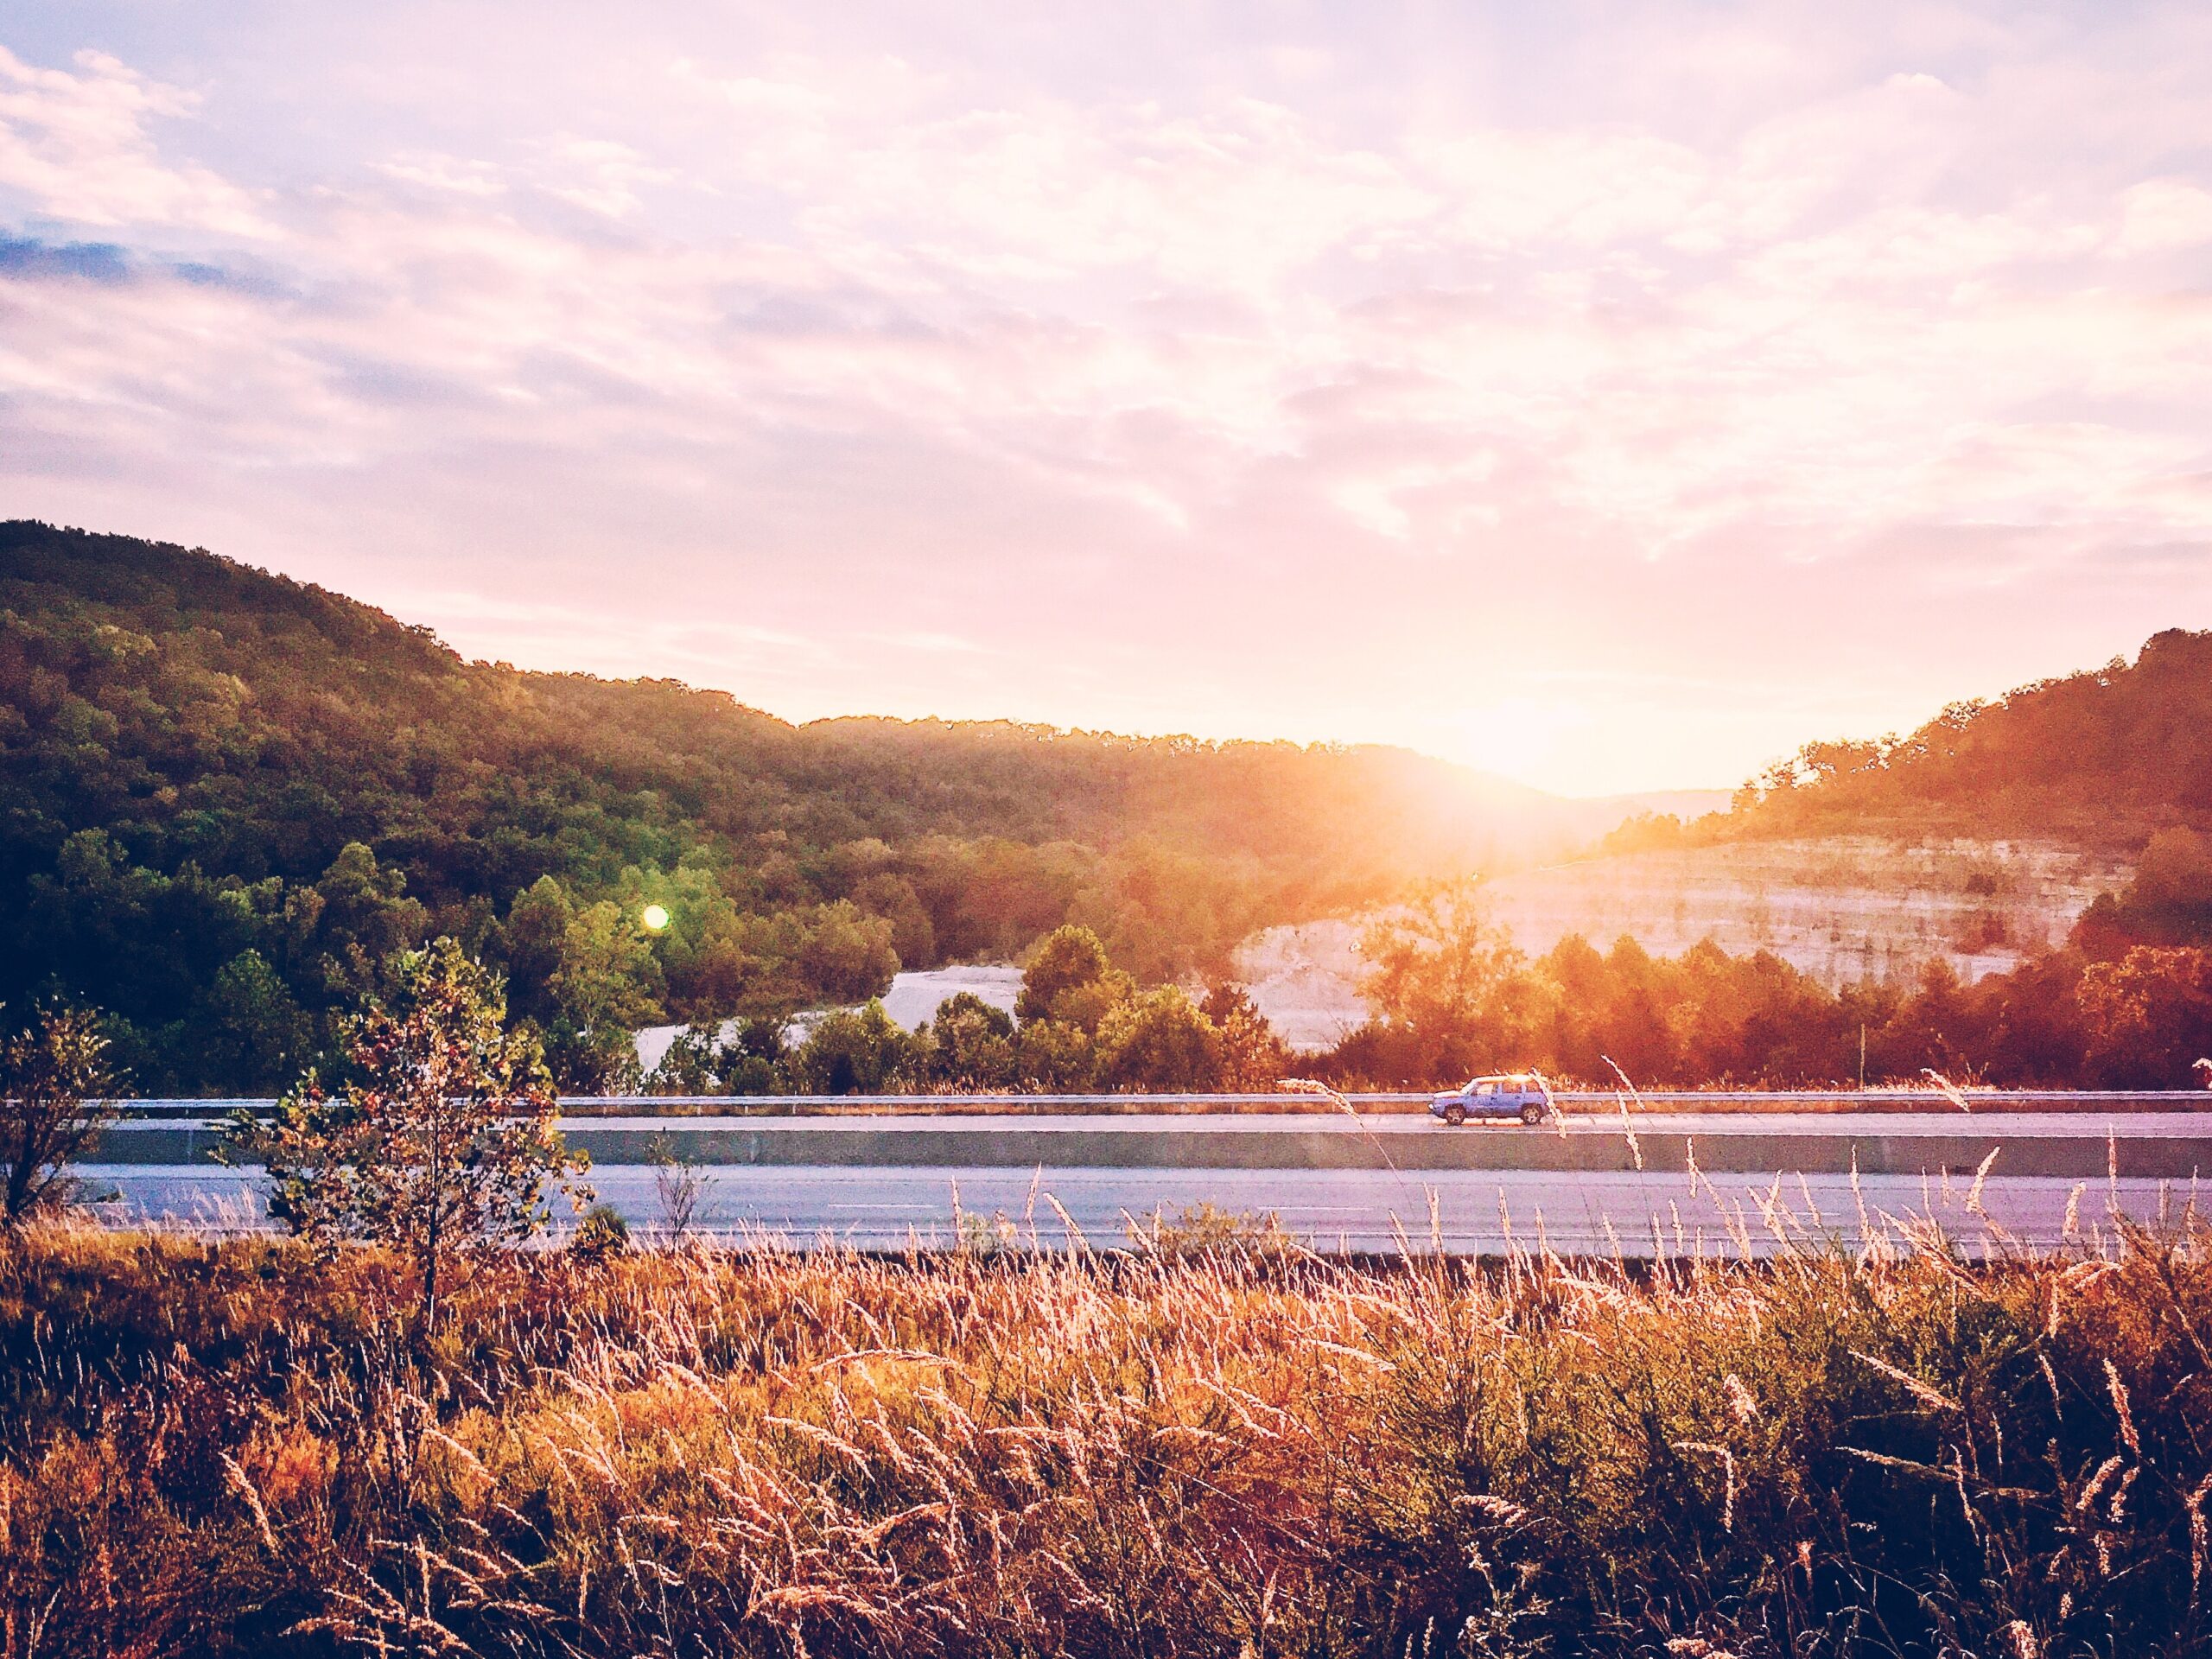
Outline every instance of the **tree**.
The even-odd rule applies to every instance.
[[[282,978],[258,950],[249,950],[231,959],[217,972],[204,1000],[199,1020],[205,1076],[232,1079],[241,1093],[280,1089],[300,1072],[313,1045],[313,1022],[298,1006]]]
[[[273,1188],[271,1212],[296,1233],[327,1243],[352,1237],[388,1243],[411,1255],[421,1271],[424,1329],[435,1328],[442,1266],[454,1257],[523,1241],[543,1228],[549,1185],[570,1182],[569,1200],[581,1210],[593,1197],[572,1181],[589,1160],[567,1148],[554,1122],[556,1101],[536,1038],[508,1028],[503,986],[448,936],[401,955],[392,963],[390,995],[345,1020],[340,1042],[349,1080],[334,1095],[312,1071],[280,1103],[274,1120],[264,1124],[241,1112],[230,1124],[226,1151],[265,1164]]]
[[[852,897],[866,911],[889,922],[892,929],[891,944],[901,965],[912,968],[929,967],[937,956],[937,943],[932,921],[911,881],[906,877],[886,870],[866,878],[855,888]]]
[[[2088,1065],[2094,1075],[2107,1086],[2177,1089],[2190,1086],[2192,1064],[2212,1048],[2212,951],[2191,947],[2136,946],[2118,963],[2091,963],[2083,970],[2077,994],[2087,1035]]]
[[[547,1022],[558,1014],[550,988],[560,969],[566,933],[575,911],[563,884],[548,874],[515,896],[502,929],[505,957],[513,1001],[519,1011]]]
[[[867,914],[849,900],[842,899],[817,907],[799,955],[800,967],[810,988],[823,999],[844,1001],[878,997],[889,989],[900,963],[893,944],[893,925],[887,918]]]
[[[633,1033],[662,1017],[662,973],[633,909],[603,899],[576,912],[562,931],[559,967],[554,972],[550,987],[559,1012],[545,1029],[546,1051],[561,1088],[586,1096],[633,1092],[640,1083]]]
[[[1361,988],[1368,1001],[1407,1041],[1418,1065],[1432,1079],[1460,1075],[1478,1065],[1526,1065],[1548,1010],[1541,1004],[1548,983],[1524,970],[1524,961],[1503,931],[1490,923],[1478,877],[1421,886],[1408,902],[1365,930],[1358,947],[1370,965]]]
[[[940,1003],[932,1021],[931,1073],[936,1082],[958,1090],[1002,1090],[1013,1083],[1016,1069],[1014,1021],[1006,1012],[988,1003],[972,992],[963,991]]]
[[[715,1056],[715,1074],[726,1091],[734,1095],[772,1095],[785,1090],[790,1049],[785,1020],[780,1018],[740,1018],[729,1023],[727,1035]]]
[[[1015,1065],[1024,1086],[1046,1093],[1084,1092],[1096,1084],[1096,1058],[1090,1035],[1081,1027],[1052,1020],[1038,1019],[1026,1021],[1019,1027],[1015,1046]]]
[[[373,849],[360,842],[348,842],[315,886],[321,902],[318,919],[326,948],[325,977],[332,989],[361,990],[375,965],[389,961],[402,949],[420,943],[429,927],[428,912],[421,903],[406,896],[405,872],[392,865],[381,865]]]
[[[1180,988],[1169,986],[1147,992],[1116,1007],[1102,1022],[1097,1039],[1099,1081],[1104,1087],[1168,1092],[1208,1092],[1218,1088],[1222,1065],[1222,1039],[1211,1022]]]
[[[662,1018],[660,969],[638,919],[613,900],[601,900],[578,912],[563,930],[560,963],[551,985],[562,1010],[586,1033],[620,1031],[626,1035]]]
[[[1220,1087],[1231,1091],[1251,1092],[1273,1090],[1289,1069],[1290,1051],[1243,987],[1222,982],[1209,988],[1199,1011],[1212,1023],[1220,1038]]]
[[[715,1071],[715,1057],[721,1043],[721,1023],[709,1020],[695,1021],[674,1037],[658,1065],[643,1079],[642,1087],[645,1093],[664,1096],[703,1096],[725,1093]]]
[[[105,1096],[116,1086],[105,1060],[106,1044],[93,1013],[81,1007],[50,1002],[35,1009],[28,1023],[0,1041],[0,1173],[5,1183],[0,1192],[0,1227],[14,1228],[33,1216],[67,1205],[77,1186],[67,1166],[86,1152],[111,1114]]]
[[[885,1093],[906,1068],[914,1040],[889,1018],[880,1001],[872,1001],[858,1010],[836,1010],[821,1017],[790,1058],[789,1066],[800,1092],[822,1095]]]
[[[1021,1020],[1055,1017],[1056,1007],[1068,993],[1095,984],[1110,972],[1106,950],[1096,933],[1085,926],[1069,925],[1058,927],[1039,944],[1025,972],[1014,1013]]]
[[[2212,837],[2179,827],[2163,830],[2150,836],[2128,887],[2116,900],[2104,894],[2081,921],[2079,931],[2086,943],[2105,946],[2094,953],[2116,958],[2129,944],[2180,945],[2212,944]]]

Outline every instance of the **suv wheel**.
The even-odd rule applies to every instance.
[[[1543,1122],[1543,1108],[1537,1103],[1529,1103],[1522,1104],[1520,1114],[1521,1120],[1524,1125],[1534,1127]]]
[[[1455,1103],[1446,1107],[1443,1116],[1446,1125],[1456,1128],[1464,1125],[1468,1116],[1464,1106]]]

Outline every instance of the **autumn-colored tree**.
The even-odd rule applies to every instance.
[[[1491,923],[1478,878],[1420,886],[1403,906],[1385,914],[1363,932],[1358,947],[1368,965],[1362,992],[1426,1074],[1441,1077],[1478,1067],[1527,1065],[1548,1014],[1548,981],[1525,971],[1524,959],[1503,930]]]
[[[593,1195],[573,1182],[589,1160],[567,1148],[554,1121],[557,1100],[535,1037],[508,1028],[502,984],[448,937],[400,955],[392,965],[389,994],[344,1023],[341,1046],[349,1081],[334,1093],[312,1072],[279,1105],[270,1122],[242,1113],[230,1123],[226,1151],[265,1164],[272,1186],[271,1212],[296,1233],[326,1242],[353,1238],[383,1241],[404,1251],[420,1266],[425,1329],[435,1328],[442,1267],[460,1255],[522,1242],[544,1226],[550,1186],[566,1182],[570,1201],[581,1209]]]
[[[2093,1075],[2107,1086],[2180,1089],[2193,1084],[2192,1065],[2212,1047],[2212,951],[2191,947],[2137,946],[2118,963],[2092,963],[2084,969],[2077,993],[2087,1034],[2088,1063]]]
[[[83,1007],[50,1003],[36,1008],[27,1024],[0,1039],[0,1228],[12,1228],[35,1216],[60,1208],[70,1201],[78,1184],[67,1167],[87,1149],[111,1113],[105,1097],[114,1086],[96,1015]]]

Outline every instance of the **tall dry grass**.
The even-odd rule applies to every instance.
[[[411,1287],[394,1262],[365,1250],[321,1262],[289,1243],[48,1230],[0,1257],[0,1652],[6,1654],[1010,1655],[2183,1654],[2207,1649],[2212,1280],[2203,1237],[2126,1236],[2112,1258],[2023,1259],[1971,1268],[1942,1250],[1789,1255],[1766,1266],[1587,1267],[1532,1255],[1484,1267],[1437,1259],[1366,1267],[1212,1231],[1197,1245],[1155,1231],[1133,1256],[976,1252],[905,1259],[695,1249],[583,1262],[557,1255],[486,1262],[456,1293],[448,1332],[425,1345],[410,1336]]]

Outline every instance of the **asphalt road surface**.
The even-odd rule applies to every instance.
[[[696,1227],[732,1242],[834,1243],[867,1249],[950,1244],[957,1236],[956,1216],[1004,1243],[1065,1249],[1072,1226],[1094,1246],[1126,1244],[1132,1228],[1203,1203],[1244,1215],[1274,1214],[1288,1231],[1319,1249],[1389,1251],[1401,1246],[1484,1255],[1545,1245],[1565,1255],[1763,1255],[1833,1239],[1855,1248],[1869,1233],[1902,1242],[1908,1226],[1933,1221],[1970,1252],[2109,1239],[2113,1210],[2140,1221],[2177,1223],[2196,1200],[2194,1182],[1990,1177],[1978,1185],[1969,1174],[1732,1177],[1648,1172],[1287,1170],[1048,1167],[1038,1168],[707,1166]],[[254,1226],[262,1216],[263,1179],[257,1172],[137,1164],[89,1165],[81,1173],[118,1196],[105,1211],[116,1221],[150,1220],[226,1230]],[[591,1185],[641,1233],[652,1234],[662,1217],[654,1169],[611,1164],[592,1171]]]

